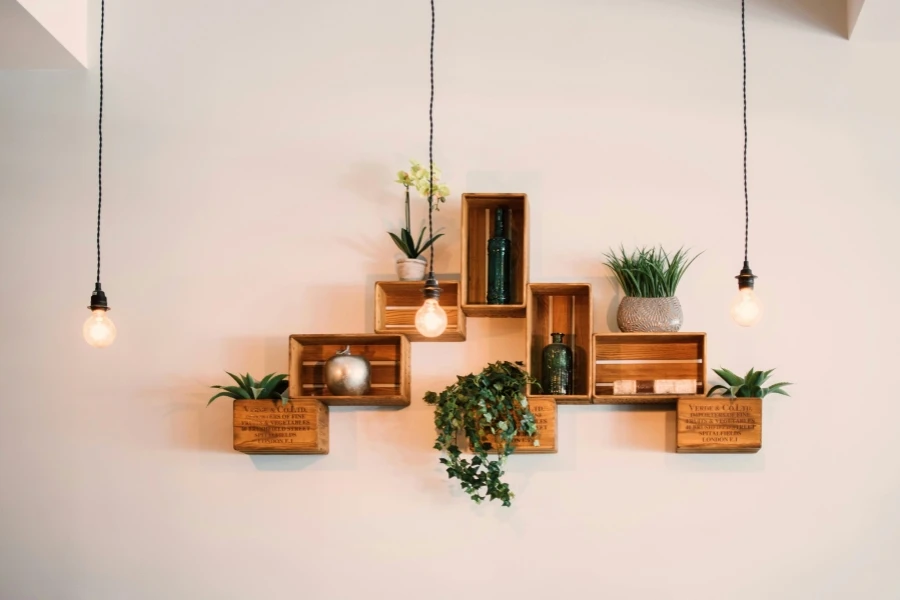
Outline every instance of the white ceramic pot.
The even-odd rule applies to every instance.
[[[425,279],[425,272],[427,264],[425,260],[421,259],[414,259],[404,258],[397,260],[396,264],[397,272],[400,281],[421,281]]]

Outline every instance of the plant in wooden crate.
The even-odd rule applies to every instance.
[[[399,235],[388,232],[397,247],[407,256],[396,261],[398,276],[401,281],[419,281],[425,278],[426,261],[419,257],[444,234],[438,234],[428,239],[424,239],[426,227],[422,227],[417,239],[413,238],[411,226],[410,211],[410,187],[415,187],[423,197],[429,197],[430,175],[429,170],[416,161],[411,159],[411,167],[409,172],[399,170],[396,182],[402,184],[405,188],[405,223],[406,227],[401,229]],[[433,196],[436,201],[435,209],[439,210],[440,203],[445,202],[450,192],[448,185],[439,183],[441,173],[435,166],[434,171],[434,192]]]
[[[426,392],[424,400],[435,407],[435,422],[437,437],[434,448],[448,454],[439,461],[446,466],[447,477],[459,479],[461,487],[477,504],[486,499],[502,501],[503,506],[510,506],[513,496],[508,483],[502,482],[503,468],[507,457],[514,452],[513,440],[518,434],[534,438],[537,432],[536,422],[524,393],[527,385],[537,383],[520,365],[502,361],[487,365],[480,373],[457,377],[458,381],[440,393]],[[463,457],[459,444],[460,434],[466,438],[474,454],[470,460]],[[500,457],[495,460],[489,459],[488,452],[496,451]],[[539,446],[539,440],[534,439],[534,445]]]
[[[257,381],[249,373],[239,376],[226,371],[226,373],[238,384],[229,386],[214,385],[210,388],[223,390],[213,396],[208,402],[207,406],[220,397],[226,397],[238,400],[245,399],[263,399],[280,400],[284,406],[289,401],[287,375],[271,373]]]
[[[728,385],[715,385],[709,391],[707,396],[719,395],[730,398],[763,398],[769,394],[791,395],[783,388],[792,384],[788,382],[775,383],[767,387],[763,387],[770,377],[774,369],[766,371],[757,371],[751,368],[743,378],[728,369],[721,368],[712,370]]]
[[[620,330],[624,332],[676,332],[680,330],[683,320],[682,308],[675,292],[686,271],[699,255],[689,257],[689,252],[682,248],[672,254],[660,247],[642,247],[628,254],[622,246],[618,252],[614,251],[604,254],[607,259],[605,264],[611,268],[626,295],[618,307],[617,320]]]

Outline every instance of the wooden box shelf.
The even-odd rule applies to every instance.
[[[545,454],[558,452],[557,437],[557,402],[551,397],[528,397],[529,406],[534,414],[538,432],[539,446],[534,446],[534,440],[527,436],[516,436],[512,442],[515,449],[514,454]],[[489,442],[492,436],[488,436]]]
[[[677,412],[676,452],[681,453],[755,453],[760,450],[762,443],[762,398],[741,398],[731,399],[719,397],[709,398],[700,396],[678,398]]]
[[[289,394],[291,398],[315,398],[329,405],[342,406],[408,406],[410,402],[410,350],[409,341],[404,335],[354,334],[339,334],[335,335],[291,335],[289,342]],[[324,384],[324,363],[349,344],[352,354],[365,356],[370,362],[372,388],[366,396],[332,396]]]
[[[375,332],[379,334],[402,334],[407,336],[410,341],[445,342],[457,342],[466,340],[466,317],[459,307],[459,281],[438,281],[442,289],[439,304],[447,312],[448,322],[446,331],[440,337],[430,338],[420,335],[415,326],[415,314],[425,301],[422,293],[424,282],[390,281],[384,281],[375,283]]]
[[[594,369],[594,380],[593,403],[598,404],[633,404],[674,403],[679,397],[703,394],[706,387],[706,333],[611,333],[594,335],[592,364]],[[661,379],[694,380],[698,383],[691,394],[658,394],[613,395],[613,383],[618,380],[652,381]]]
[[[535,386],[531,391],[531,398],[554,397],[559,404],[591,404],[593,373],[591,358],[593,338],[593,318],[591,284],[554,284],[542,283],[528,285],[527,302],[527,340],[526,369],[540,382],[542,378],[542,355],[544,347],[552,341],[550,334],[555,332],[565,334],[564,343],[572,349],[574,360],[572,390],[571,395],[549,396]]]
[[[233,446],[235,450],[249,454],[329,454],[329,408],[318,400],[306,399],[304,400],[292,400],[283,405],[280,401],[264,400],[235,400],[233,404]]]
[[[493,194],[462,194],[461,236],[461,308],[469,317],[507,317],[522,318],[526,316],[526,288],[529,270],[528,259],[529,246],[528,237],[528,207],[526,194],[497,193]],[[492,211],[498,208],[510,208],[509,237],[511,241],[511,303],[504,305],[487,305],[487,243],[492,234]]]

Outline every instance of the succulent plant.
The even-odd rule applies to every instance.
[[[290,398],[287,392],[287,375],[270,373],[258,381],[248,374],[238,376],[226,371],[226,373],[238,384],[230,386],[212,385],[211,388],[223,390],[212,397],[208,402],[207,407],[216,399],[223,396],[234,399],[264,399],[281,400],[282,404],[286,404]]]
[[[719,395],[730,398],[763,398],[770,393],[791,396],[783,387],[793,384],[787,382],[779,382],[764,388],[763,385],[769,378],[774,370],[762,371],[756,371],[752,367],[744,377],[740,377],[728,369],[721,368],[712,370],[728,385],[715,385],[709,391],[707,396]]]

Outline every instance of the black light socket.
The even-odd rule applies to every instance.
[[[747,289],[745,288],[753,289],[754,287],[756,277],[750,268],[748,261],[744,261],[743,267],[738,276],[737,275],[739,289]]]
[[[99,282],[95,284],[95,289],[92,294],[89,309],[92,310],[109,310],[109,308],[106,295],[101,288],[101,284]]]
[[[425,283],[423,290],[423,294],[426,300],[429,299],[439,299],[442,290],[439,286],[437,281],[433,273],[430,273]]]

